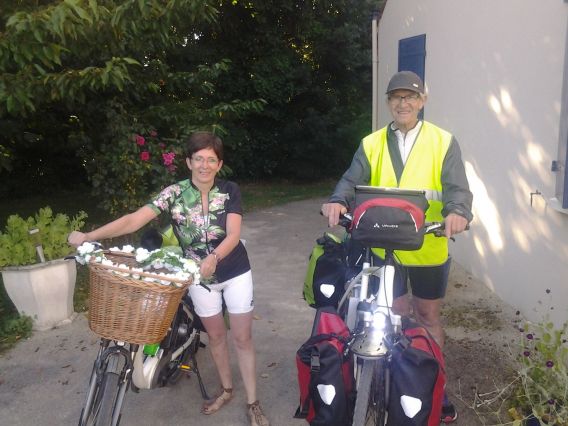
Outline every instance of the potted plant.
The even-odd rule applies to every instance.
[[[8,295],[21,315],[26,315],[32,317],[34,330],[46,330],[72,321],[74,316],[73,299],[76,276],[76,267],[74,259],[63,259],[75,250],[67,244],[67,237],[70,232],[81,228],[87,216],[86,212],[79,212],[73,219],[63,214],[54,215],[50,207],[40,209],[34,216],[24,219],[17,215],[11,215],[8,219],[4,231],[0,233],[0,265],[4,286]]]

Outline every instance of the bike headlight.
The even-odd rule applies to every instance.
[[[376,330],[380,330],[384,333],[387,327],[387,318],[383,312],[378,311],[374,313],[372,323],[372,327]]]

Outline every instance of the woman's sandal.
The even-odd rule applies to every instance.
[[[222,387],[218,395],[204,403],[201,409],[201,413],[206,415],[210,415],[216,412],[232,399],[233,395],[233,389],[231,388],[226,389]]]

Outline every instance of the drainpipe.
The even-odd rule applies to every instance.
[[[372,23],[372,128],[373,132],[377,130],[378,126],[378,98],[379,100],[378,91],[378,23],[380,15],[379,11],[375,10],[373,14]]]

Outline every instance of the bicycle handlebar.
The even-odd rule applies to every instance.
[[[433,234],[437,237],[441,237],[444,236],[445,222],[427,222],[424,226],[425,230],[425,234]],[[353,220],[353,217],[351,213],[340,214],[339,225],[343,227],[347,230],[350,228]],[[469,223],[465,229],[465,230],[469,230]],[[450,239],[455,240],[451,236]]]

